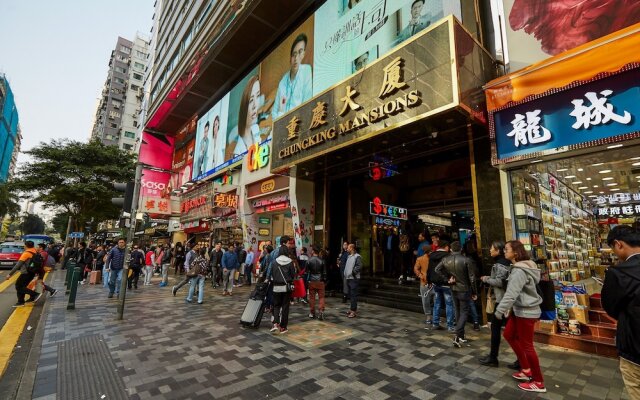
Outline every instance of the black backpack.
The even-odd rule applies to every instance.
[[[30,259],[27,266],[27,270],[30,272],[36,272],[40,270],[43,266],[44,264],[44,260],[41,254],[37,252],[30,258]]]

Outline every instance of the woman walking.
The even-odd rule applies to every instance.
[[[531,261],[522,243],[513,239],[505,244],[505,258],[514,263],[511,269],[505,294],[497,306],[494,316],[498,321],[508,316],[508,321],[503,335],[517,356],[521,370],[513,374],[513,378],[522,382],[517,386],[522,390],[532,392],[546,392],[538,357],[533,344],[534,328],[535,322],[539,320],[541,313],[540,305],[543,299],[537,293],[536,286],[540,280],[540,271],[535,263]],[[509,312],[513,307],[513,313],[509,317]]]
[[[507,280],[509,273],[509,267],[512,263],[504,257],[504,250],[505,244],[501,241],[494,241],[490,248],[490,254],[494,260],[490,276],[482,276],[481,281],[489,286],[489,291],[487,303],[487,313],[491,315],[491,347],[489,355],[479,359],[480,364],[493,367],[499,367],[498,356],[500,343],[501,331],[504,320],[499,320],[495,318],[495,308],[500,302],[504,295]],[[489,304],[493,304],[492,308]]]

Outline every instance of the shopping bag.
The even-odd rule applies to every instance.
[[[306,291],[304,283],[302,279],[298,278],[293,281],[294,285],[294,290],[292,294],[293,299],[294,298],[301,298],[305,297],[306,293]]]
[[[27,286],[27,288],[31,290],[35,290],[37,281],[37,278],[34,278]]]

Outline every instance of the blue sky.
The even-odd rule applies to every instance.
[[[132,40],[137,32],[150,36],[154,0],[0,0],[0,72],[4,72],[9,80],[16,99],[23,135],[22,150],[28,150],[42,141],[49,141],[54,138],[68,138],[85,141],[89,137],[98,96],[106,78],[110,54],[119,36]],[[18,160],[26,160],[23,154]]]

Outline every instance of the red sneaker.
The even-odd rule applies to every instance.
[[[513,378],[520,381],[527,381],[527,382],[531,380],[531,373],[525,373],[523,370],[516,372],[513,374],[512,375]]]
[[[534,392],[543,393],[547,391],[543,383],[541,382],[535,382],[531,381],[533,382],[526,382],[518,384],[518,387],[522,390],[530,392]]]

